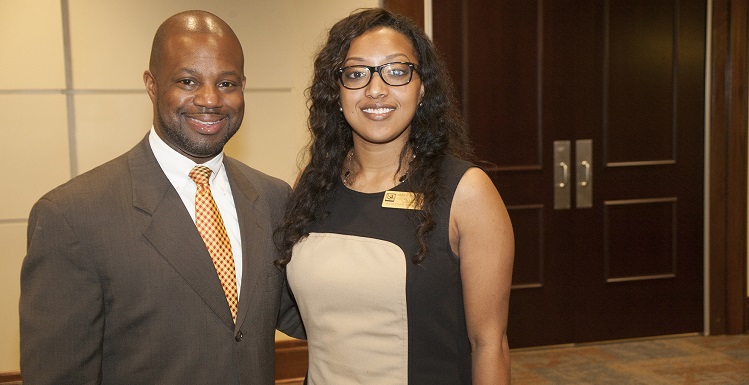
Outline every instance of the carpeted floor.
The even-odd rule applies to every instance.
[[[648,340],[568,347],[511,350],[513,385],[720,385],[749,385],[749,335],[732,336],[698,336],[663,338]]]

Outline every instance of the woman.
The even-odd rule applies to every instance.
[[[288,281],[298,303],[309,341],[308,384],[510,384],[510,361],[506,327],[514,246],[510,221],[501,198],[487,174],[464,160],[471,152],[455,105],[446,71],[428,37],[411,22],[382,9],[361,10],[335,24],[315,61],[313,83],[308,91],[311,135],[309,161],[298,181],[276,239],[283,256],[278,264],[287,264]]]

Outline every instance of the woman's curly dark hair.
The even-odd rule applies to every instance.
[[[426,236],[435,226],[433,211],[438,198],[440,166],[445,155],[449,153],[464,159],[471,159],[472,151],[455,100],[452,85],[445,65],[432,42],[411,20],[380,8],[357,10],[338,22],[330,29],[327,41],[316,56],[312,83],[307,92],[309,115],[308,124],[311,135],[308,151],[308,161],[287,204],[285,216],[275,235],[275,242],[281,254],[277,264],[284,265],[290,261],[293,246],[309,233],[309,226],[317,220],[339,181],[344,160],[353,145],[352,130],[339,109],[339,80],[337,72],[345,60],[351,41],[368,31],[379,27],[391,28],[405,35],[413,46],[417,61],[417,72],[424,86],[424,95],[412,121],[407,144],[400,154],[402,159],[410,148],[415,156],[410,165],[406,182],[409,191],[423,193],[422,210],[418,211],[418,226],[416,234],[419,251],[413,257],[413,263],[420,263],[427,253]]]

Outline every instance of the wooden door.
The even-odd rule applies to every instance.
[[[459,86],[464,113],[479,154],[508,205],[516,236],[516,254],[508,336],[513,347],[596,341],[697,332],[703,331],[703,184],[705,31],[706,3],[702,0],[464,0],[453,2],[433,2],[434,40],[448,60],[453,78]],[[567,186],[571,207],[555,209],[555,185],[559,185],[560,164],[553,158],[557,141],[570,142]],[[591,152],[587,168],[579,163],[580,145],[588,143]],[[579,192],[589,192],[590,204],[578,198]]]

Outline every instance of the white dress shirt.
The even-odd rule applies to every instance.
[[[212,171],[209,181],[211,191],[224,223],[231,245],[235,266],[238,296],[241,291],[242,263],[242,252],[240,232],[237,213],[223,161],[223,151],[216,156],[201,165],[209,167]],[[197,164],[173,149],[161,139],[152,127],[149,136],[149,143],[159,165],[181,198],[194,223],[195,221],[195,196],[197,187],[194,181],[189,177],[189,173]]]

